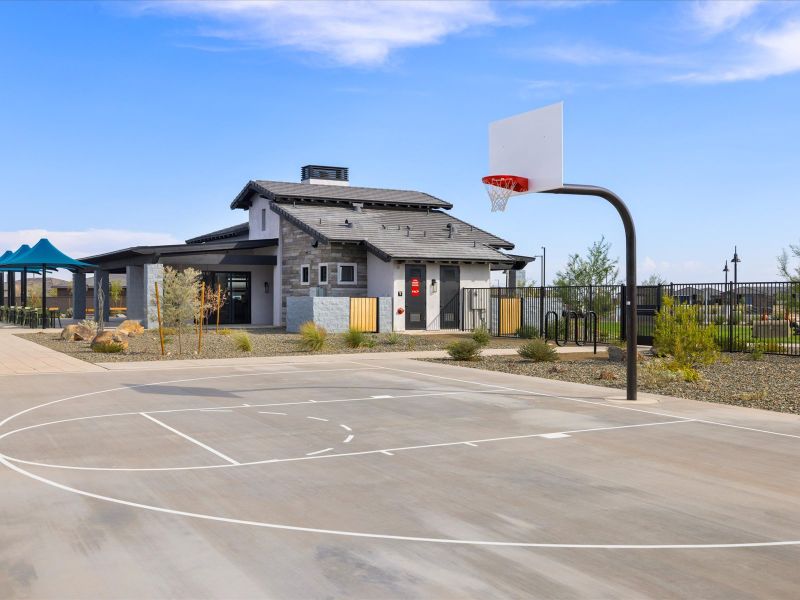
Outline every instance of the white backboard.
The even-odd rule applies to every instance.
[[[525,177],[529,180],[529,191],[522,193],[541,192],[563,187],[563,101],[539,109],[492,122],[489,126],[489,172],[485,175],[513,175]]]

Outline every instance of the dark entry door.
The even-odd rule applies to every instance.
[[[460,317],[460,270],[458,266],[442,266],[440,269],[441,285],[440,302],[440,328],[445,329],[458,329]]]
[[[220,324],[249,324],[251,320],[251,274],[247,272],[205,272],[203,276],[208,294],[216,294],[219,289],[224,301],[220,310],[219,319]],[[215,313],[209,317],[209,322],[215,322],[217,317]]]
[[[406,315],[406,329],[411,330],[420,329],[424,330],[426,326],[426,267],[423,265],[406,265],[406,289],[405,293],[406,299],[405,303]]]

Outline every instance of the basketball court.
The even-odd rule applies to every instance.
[[[46,391],[42,374],[2,417],[0,445],[7,543],[0,552],[0,563],[22,562],[37,574],[32,582],[6,582],[4,595],[61,595],[57,586],[83,594],[113,595],[113,579],[125,575],[127,595],[315,597],[342,594],[356,596],[518,594],[538,585],[545,595],[599,595],[627,589],[635,595],[786,596],[800,581],[795,565],[800,554],[799,474],[800,430],[797,417],[679,400],[628,402],[605,399],[610,390],[401,359],[319,359],[311,361],[236,368],[208,368],[59,375],[59,391]]]

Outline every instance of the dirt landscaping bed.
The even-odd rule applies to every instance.
[[[161,356],[158,332],[150,329],[139,336],[128,338],[129,346],[127,351],[119,353],[96,353],[91,350],[88,342],[77,341],[69,342],[60,339],[60,331],[52,331],[18,335],[23,338],[88,362],[144,361],[174,359],[261,357],[287,355],[303,355],[308,353],[300,348],[300,335],[273,331],[236,329],[227,331],[224,335],[211,332],[203,335],[202,354],[197,355],[197,338],[194,334],[184,335],[182,340],[183,352],[179,353],[177,335],[167,335],[166,356]],[[442,350],[455,340],[471,339],[469,334],[449,334],[397,335],[397,343],[389,343],[392,338],[384,334],[367,334],[367,339],[372,347],[349,348],[341,334],[329,334],[326,344],[317,354]],[[497,348],[517,348],[522,342],[515,338],[493,338],[488,347]],[[246,331],[252,344],[252,351],[246,352],[237,349],[235,341],[236,333]]]
[[[694,383],[679,380],[655,382],[647,373],[647,367],[654,359],[648,358],[640,365],[639,387],[641,391],[698,400],[800,414],[800,358],[768,355],[756,362],[745,354],[725,354],[716,364],[698,369],[702,377],[701,381]],[[582,355],[572,356],[573,360],[545,363],[528,361],[516,356],[489,356],[473,362],[434,359],[429,360],[467,367],[624,389],[625,385],[625,364]]]

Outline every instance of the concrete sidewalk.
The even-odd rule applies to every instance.
[[[101,372],[106,370],[99,366],[89,363],[16,336],[17,332],[30,334],[32,329],[0,325],[0,376],[42,373],[60,373]]]

